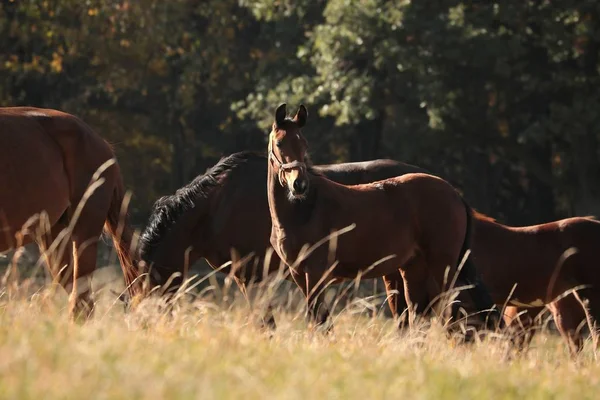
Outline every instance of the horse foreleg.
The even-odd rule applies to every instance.
[[[507,306],[504,311],[504,321],[511,335],[511,340],[518,352],[522,352],[529,347],[535,333],[534,324],[535,326],[535,318],[545,308],[541,307],[529,308],[520,309],[514,306]]]
[[[330,314],[324,300],[324,291],[327,281],[325,280],[318,282],[322,279],[322,274],[317,274],[312,271],[303,273],[290,269],[291,276],[304,295],[307,301],[307,318],[310,322],[314,322],[317,327],[322,327],[328,322]],[[328,333],[333,328],[332,324],[325,329]]]

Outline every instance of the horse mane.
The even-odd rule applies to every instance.
[[[198,176],[185,186],[177,190],[175,194],[161,197],[153,205],[152,212],[147,225],[140,237],[140,256],[145,260],[151,257],[154,250],[182,215],[194,207],[198,198],[207,198],[215,187],[219,186],[220,178],[249,161],[256,159],[266,159],[265,155],[250,151],[242,151],[222,158],[202,175]]]

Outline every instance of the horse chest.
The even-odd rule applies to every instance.
[[[302,250],[302,247],[306,244],[310,244],[301,239],[298,235],[289,233],[285,230],[280,228],[279,229],[274,227],[272,232],[271,241],[272,246],[278,254],[287,264],[291,264],[295,263]]]

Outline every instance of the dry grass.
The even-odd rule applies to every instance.
[[[529,353],[508,358],[504,341],[485,342],[467,346],[452,344],[435,324],[428,329],[400,334],[392,321],[373,309],[379,310],[384,296],[354,300],[335,316],[335,333],[329,336],[309,331],[303,319],[301,302],[289,285],[279,289],[279,308],[275,311],[279,329],[271,336],[257,328],[258,310],[252,311],[234,286],[227,294],[220,282],[213,281],[194,301],[181,301],[170,311],[159,309],[157,301],[146,301],[134,313],[126,314],[103,284],[118,278],[112,269],[101,269],[95,287],[102,287],[94,320],[84,324],[70,324],[66,310],[66,293],[46,285],[33,295],[23,282],[18,287],[4,288],[0,300],[0,398],[220,398],[341,398],[411,398],[596,398],[600,384],[600,370],[588,345],[578,361],[571,360],[563,343],[558,336],[548,333],[537,336]]]

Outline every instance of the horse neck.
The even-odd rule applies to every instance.
[[[309,179],[309,191],[306,199],[300,202],[293,203],[288,198],[287,189],[280,184],[278,176],[270,164],[267,176],[267,189],[269,208],[273,229],[283,231],[292,226],[296,226],[304,224],[309,220],[313,209],[316,196],[315,188],[313,184],[314,179],[309,174],[306,179]]]
[[[208,245],[205,241],[209,235],[203,233],[199,235],[195,234],[203,228],[209,229],[210,221],[206,220],[208,203],[206,199],[202,199],[195,202],[195,206],[179,217],[177,222],[173,224],[165,238],[161,242],[150,259],[144,260],[147,263],[152,265],[151,282],[155,285],[163,285],[168,281],[172,274],[177,273],[184,275],[194,263],[203,256],[204,252]],[[181,279],[177,278],[176,282]]]
[[[289,207],[285,198],[286,196],[285,189],[280,185],[278,175],[270,164],[269,164],[267,176],[267,195],[273,230],[278,230],[282,229],[281,217],[288,211]]]

